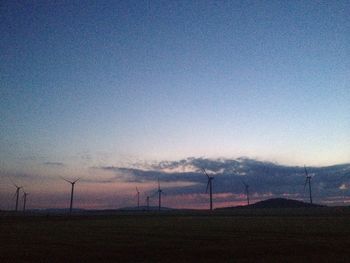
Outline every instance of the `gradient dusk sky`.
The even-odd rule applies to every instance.
[[[98,171],[103,181],[105,174],[95,167],[125,167],[142,163],[179,160],[190,156],[212,158],[237,158],[241,156],[291,165],[323,166],[350,162],[350,1],[149,1],[1,1],[0,46],[1,85],[0,90],[0,156],[1,190],[4,196],[13,195],[11,181],[26,185],[32,193],[37,193],[36,206],[42,207],[40,200],[66,194],[68,186],[57,177],[96,179]],[[96,186],[80,183],[85,190],[98,199],[109,191],[132,191],[136,184],[121,183]],[[10,200],[0,206],[5,209]],[[89,207],[104,207],[98,203]]]

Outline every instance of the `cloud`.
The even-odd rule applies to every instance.
[[[213,182],[214,194],[221,194],[228,193],[239,194],[244,193],[243,181],[249,185],[251,193],[263,196],[268,193],[274,196],[290,196],[302,198],[307,194],[304,190],[304,184],[305,180],[304,167],[294,166],[288,166],[270,162],[265,162],[247,158],[229,159],[219,159],[197,158],[192,157],[176,161],[165,161],[149,163],[138,163],[128,167],[109,166],[93,167],[97,169],[112,173],[114,176],[112,180],[119,181],[142,183],[145,182],[155,182],[158,178],[166,188],[167,183],[186,182],[190,184],[177,186],[175,184],[167,189],[167,193],[171,195],[204,193],[207,180],[201,171],[202,167],[215,178]],[[307,167],[309,174],[313,175],[312,180],[312,185],[313,193],[315,198],[321,199],[327,196],[334,196],[339,195],[339,187],[343,184],[350,181],[350,164],[343,164],[324,167]]]
[[[43,165],[55,167],[60,167],[64,166],[64,163],[60,162],[44,162]]]
[[[274,197],[283,197],[308,201],[308,189],[304,190],[305,175],[304,167],[282,165],[275,163],[261,161],[247,158],[229,159],[189,158],[175,161],[166,161],[147,163],[136,163],[126,167],[111,165],[90,167],[89,175],[82,178],[77,189],[77,197],[89,200],[81,203],[90,207],[89,202],[95,203],[96,207],[134,205],[135,199],[134,189],[136,185],[141,190],[144,200],[147,195],[152,196],[152,202],[157,203],[155,193],[158,178],[165,194],[164,201],[165,206],[195,208],[208,208],[208,196],[205,192],[207,179],[200,169],[203,168],[214,177],[213,188],[215,207],[245,204],[246,200],[243,181],[250,186],[251,201],[254,202]],[[314,202],[328,204],[341,204],[350,200],[350,164],[322,167],[307,167],[309,174],[313,176],[311,180]],[[6,193],[9,197],[13,195],[12,181],[19,184],[32,187],[33,197],[38,198],[47,192],[59,195],[62,190],[70,187],[59,188],[54,180],[58,180],[58,175],[51,176],[27,173],[8,173],[0,171],[1,178],[3,178],[0,191]],[[49,162],[45,164],[59,167],[65,164],[57,162]],[[47,205],[51,206],[52,202],[48,201]],[[38,191],[36,195],[34,191]]]
[[[349,184],[345,183],[344,183],[340,185],[339,189],[342,190],[348,190],[349,188]]]
[[[16,172],[12,172],[0,171],[0,177],[2,178],[6,178],[12,185],[13,183],[13,181],[22,180],[35,180],[41,178],[41,176],[37,174],[33,173]]]
[[[112,166],[102,166],[100,167],[92,167],[93,169],[97,169],[109,172],[112,172],[116,176],[112,179],[115,180],[130,182],[136,182],[140,183],[150,181],[157,181],[158,177],[162,182],[185,181],[192,182],[197,181],[204,178],[202,173],[194,172],[175,172],[171,173],[159,170],[147,170],[132,168],[128,168]]]

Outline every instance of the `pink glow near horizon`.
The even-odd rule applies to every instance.
[[[151,195],[155,193],[157,186],[157,181],[139,182],[141,183],[117,181],[108,181],[108,176],[105,183],[96,181],[87,177],[77,183],[75,188],[74,207],[78,208],[93,209],[113,209],[136,205],[136,192],[135,187],[137,186],[141,192],[141,205],[145,205],[146,194]],[[18,183],[22,183],[30,194],[28,200],[28,208],[65,208],[69,205],[70,186],[68,183],[58,178],[54,179],[50,178],[35,184],[30,184],[24,180]],[[204,193],[194,193],[192,194],[179,194],[164,196],[162,202],[164,206],[175,208],[207,209],[209,205],[209,195]],[[243,193],[213,193],[214,208],[220,207],[246,205],[246,195]],[[10,182],[7,185],[3,184],[0,189],[0,197],[3,202],[1,209],[11,209],[13,206],[13,196],[15,189]],[[328,205],[340,204],[348,204],[350,201],[349,197],[335,196],[334,197],[322,198],[322,200],[316,200],[316,202]],[[165,192],[174,187],[183,187],[195,185],[198,183],[188,182],[161,182],[162,187]],[[277,196],[270,192],[260,193],[252,192],[250,196],[251,203],[275,197]],[[308,201],[303,195],[296,193],[284,193],[279,195],[281,197]],[[151,206],[157,206],[157,197],[156,195],[151,198]],[[27,189],[27,185],[31,185]]]
[[[74,204],[74,208],[91,209],[115,209],[125,207],[136,206],[136,195],[133,193],[124,194],[111,191],[100,192],[95,190],[87,191],[78,188],[75,193]],[[199,194],[182,194],[162,197],[162,203],[164,207],[191,209],[208,209],[209,203],[209,195],[201,193]],[[59,193],[40,193],[28,196],[28,209],[32,209],[36,208],[40,209],[49,208],[67,208],[69,204],[69,188],[67,191]],[[214,208],[246,205],[247,203],[245,194],[222,193],[217,194],[213,194]],[[350,203],[350,197],[341,197],[332,197],[321,200],[318,203],[329,205],[345,205]],[[268,199],[272,197],[270,193],[265,194],[253,194],[251,198],[251,204],[260,201]],[[7,207],[3,207],[3,209],[12,209],[13,205],[13,201],[9,195],[5,196],[0,197],[7,199]],[[158,206],[158,198],[155,194],[150,200],[150,206]],[[287,197],[300,200],[304,199],[300,197],[286,193],[281,195],[281,197]],[[146,205],[146,196],[142,193],[140,201],[140,205],[142,206]]]

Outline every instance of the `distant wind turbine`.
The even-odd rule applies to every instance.
[[[62,179],[71,184],[71,191],[70,206],[69,213],[72,214],[73,204],[73,203],[74,187],[76,182],[81,179],[79,178],[74,181],[70,181],[62,177]]]
[[[23,213],[25,213],[26,207],[27,198],[28,194],[27,192],[23,191],[24,192],[23,197]]]
[[[162,194],[164,194],[163,190],[160,188],[160,184],[159,179],[158,177],[158,191],[157,189],[158,195],[158,209],[160,212],[161,208],[161,198]]]
[[[206,172],[204,168],[202,168],[203,173],[207,176],[208,180],[206,189],[206,193],[208,193],[208,189],[209,187],[210,203],[210,211],[214,210],[213,209],[212,193],[212,181],[214,178],[215,177],[210,177]]]
[[[136,186],[137,198],[137,206],[139,210],[140,204],[140,193],[137,187]]]
[[[304,168],[306,179],[305,177],[304,192],[307,184],[309,185],[309,192],[310,204],[312,204],[313,203],[312,198],[311,182],[311,177],[312,179],[311,175],[309,175],[307,170],[305,166],[304,164]]]
[[[22,187],[24,186],[19,186],[15,184],[13,185],[16,187],[16,191],[15,193],[16,199],[15,210],[17,213],[18,209],[19,194],[20,189],[24,188]]]
[[[247,200],[247,205],[251,204],[250,203],[249,194],[249,185],[242,180],[242,184],[243,184],[245,188],[245,192]]]

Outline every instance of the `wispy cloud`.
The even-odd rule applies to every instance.
[[[205,168],[207,172],[214,177],[213,187],[215,207],[230,205],[246,204],[243,181],[249,184],[252,202],[274,197],[282,197],[307,200],[308,192],[303,190],[305,180],[304,167],[282,165],[245,158],[231,159],[217,159],[197,158],[193,157],[177,161],[168,161],[132,164],[128,167],[123,167],[112,165],[90,167],[89,175],[81,180],[77,187],[78,196],[94,202],[98,199],[101,206],[112,204],[119,206],[134,205],[134,191],[136,184],[145,198],[146,194],[152,196],[152,202],[156,202],[155,192],[158,178],[165,193],[164,201],[167,206],[201,208],[208,208],[208,196],[205,192],[207,181],[206,176],[202,173],[201,168]],[[331,204],[345,202],[350,194],[350,164],[322,167],[307,167],[309,173],[312,177],[312,186],[314,201],[318,203]],[[31,186],[39,191],[38,198],[43,195],[43,190],[59,194],[64,188],[57,188],[58,176],[50,176],[31,173],[9,173],[0,171],[0,176],[6,179],[0,190],[8,194],[8,199],[12,195],[11,180],[18,183]],[[60,167],[65,164],[57,162],[47,162],[46,165]],[[92,194],[95,198],[90,198]],[[50,201],[48,205],[53,205]]]
[[[300,197],[304,196],[304,182],[305,180],[304,167],[279,165],[275,163],[265,162],[247,158],[229,159],[218,159],[196,158],[189,158],[177,161],[165,161],[142,164],[138,163],[129,167],[108,166],[94,167],[94,169],[110,172],[114,175],[113,180],[140,183],[159,180],[164,183],[171,182],[188,182],[191,184],[185,185],[174,186],[168,189],[168,194],[172,195],[201,193],[205,192],[206,178],[201,171],[202,167],[215,177],[213,184],[215,194],[233,193],[238,194],[245,192],[242,181],[250,185],[251,194],[264,195],[268,194],[274,196],[289,196]],[[325,167],[308,167],[309,174],[313,174],[312,183],[315,198],[321,199],[327,196],[340,195],[339,190],[342,184],[350,181],[350,164],[344,164]]]
[[[10,172],[0,171],[0,177],[5,178],[9,180],[9,182],[19,180],[35,180],[39,178],[41,178],[41,176],[37,174],[33,173],[15,172]]]
[[[55,167],[60,167],[64,166],[64,163],[60,162],[53,162],[47,161],[49,162],[44,162],[43,165]]]

